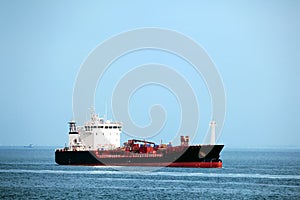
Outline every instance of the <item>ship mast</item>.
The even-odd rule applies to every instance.
[[[216,121],[212,120],[209,125],[210,125],[211,129],[211,138],[210,143],[211,145],[215,145],[216,140],[215,135]]]

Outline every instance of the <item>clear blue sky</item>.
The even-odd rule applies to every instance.
[[[231,147],[300,146],[299,116],[300,112],[300,1],[226,1],[190,1],[189,3],[180,1],[30,1],[1,0],[0,5],[0,63],[1,69],[0,90],[1,94],[0,103],[1,112],[0,117],[1,122],[0,145],[26,145],[32,143],[38,145],[63,145],[67,140],[67,121],[72,118],[72,96],[75,80],[81,65],[90,52],[103,41],[118,33],[137,28],[148,27],[159,27],[175,30],[192,38],[204,48],[213,60],[223,78],[227,97],[227,111],[225,125],[219,142]],[[191,81],[192,86],[200,82],[199,87],[195,89],[201,102],[201,107],[204,118],[194,143],[201,143],[203,137],[202,132],[206,132],[209,115],[209,97],[201,80],[197,82],[192,70],[180,70],[180,66],[187,64],[177,58],[158,51],[145,51],[132,54],[119,60],[99,83],[96,96],[96,112],[105,113],[105,100],[120,74],[117,66],[133,66],[149,62],[165,63],[173,66]],[[173,97],[161,88],[150,86],[144,89],[150,94],[164,94],[152,99],[141,91],[134,96],[136,104],[130,106],[132,117],[138,124],[147,124],[147,111],[151,103],[166,103],[166,109],[174,113],[169,115],[165,132],[171,132],[178,125],[177,104]],[[102,91],[103,83],[108,87]],[[158,98],[162,102],[156,102]]]

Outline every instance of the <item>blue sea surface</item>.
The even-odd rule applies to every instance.
[[[148,168],[133,167],[121,168],[99,167],[77,166],[59,166],[54,161],[54,148],[20,148],[12,147],[6,148],[0,147],[0,199],[300,199],[300,150],[290,149],[255,149],[227,150],[226,148],[220,153],[223,161],[223,169],[186,168],[161,168],[156,171]]]

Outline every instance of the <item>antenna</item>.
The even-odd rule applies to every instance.
[[[108,114],[107,101],[105,101],[105,122],[108,118]]]

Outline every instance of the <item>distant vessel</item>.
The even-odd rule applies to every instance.
[[[29,145],[23,147],[28,148],[33,148],[33,144],[29,144]]]
[[[55,160],[57,164],[64,165],[88,165],[92,166],[97,165],[120,166],[157,166],[180,167],[220,168],[222,167],[222,161],[219,159],[221,150],[223,149],[224,145],[214,145],[215,126],[216,124],[213,120],[211,123],[212,139],[211,144],[203,145],[189,145],[189,136],[181,136],[181,146],[173,146],[170,144],[156,144],[152,142],[134,139],[126,141],[123,146],[120,146],[120,135],[122,131],[122,123],[105,120],[97,115],[92,111],[91,116],[91,120],[85,123],[85,125],[76,127],[76,121],[69,121],[69,146],[62,149],[57,149],[55,153]]]

